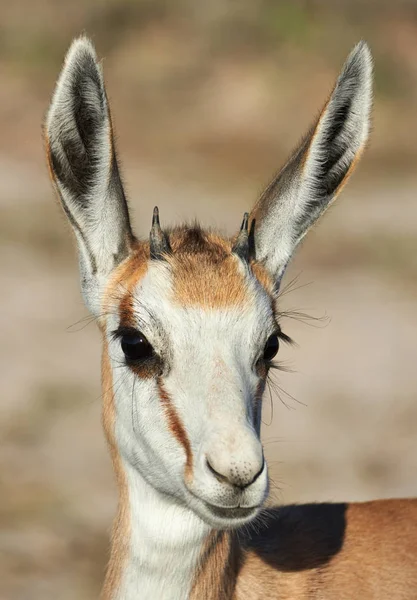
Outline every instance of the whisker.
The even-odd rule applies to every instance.
[[[74,323],[68,326],[66,329],[68,333],[74,333],[78,332],[82,330],[86,327],[93,322],[97,322],[101,318],[103,318],[112,315],[118,315],[117,311],[105,311],[97,315],[88,315],[80,319]],[[76,327],[81,324],[77,329]]]
[[[266,384],[267,382],[269,395],[270,403],[270,421],[271,422],[267,423],[262,419],[262,422],[264,425],[269,427],[272,423],[273,421],[274,411],[274,407],[273,402],[272,395],[268,379],[267,378]]]
[[[294,410],[294,407],[291,407],[284,402],[282,398],[281,394],[285,396],[288,399],[295,402],[300,405],[307,406],[307,404],[299,400],[292,395],[288,392],[280,385],[276,379],[272,379],[271,373],[269,374],[267,380],[268,385],[272,387],[273,390],[276,394],[280,400],[288,409]]]
[[[320,327],[321,324],[324,328],[330,323],[331,319],[326,313],[321,316],[315,316],[310,314],[306,312],[302,309],[291,309],[286,310],[278,310],[278,318],[285,318],[299,322],[303,324],[308,325],[314,327]]]
[[[303,272],[300,272],[291,280],[283,287],[278,291],[277,295],[277,299],[285,296],[297,290],[302,289],[311,285],[315,282],[311,281],[299,285],[295,285],[298,281],[301,276],[302,276]]]
[[[264,444],[262,445],[267,446],[272,444],[281,443],[285,443],[286,441],[285,439],[280,437],[275,437],[277,438],[267,438],[261,442]]]

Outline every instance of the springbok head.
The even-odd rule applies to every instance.
[[[162,230],[157,208],[152,216],[142,215],[151,225],[149,240],[139,241],[133,236],[116,154],[110,113],[100,64],[88,38],[76,39],[67,55],[47,116],[45,130],[48,158],[53,181],[78,243],[82,293],[89,310],[98,318],[104,341],[104,385],[112,389],[104,417],[106,432],[123,472],[141,478],[156,491],[189,508],[209,525],[219,528],[235,527],[254,517],[268,494],[268,476],[260,438],[261,398],[269,368],[285,335],[281,330],[277,294],[284,270],[301,239],[340,191],[358,161],[368,138],[371,103],[372,64],[369,50],[363,42],[355,46],[315,124],[243,222],[240,230],[230,239],[192,225]]]

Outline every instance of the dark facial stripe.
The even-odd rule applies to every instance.
[[[121,300],[119,305],[120,325],[121,327],[130,328],[135,328],[135,323],[133,307],[133,294],[129,289],[124,295]]]
[[[191,448],[188,437],[181,421],[177,413],[170,397],[163,385],[161,378],[158,378],[157,382],[160,399],[165,411],[166,417],[167,415],[168,425],[170,430],[178,442],[184,449],[186,456],[185,477],[190,480],[192,476],[193,460]]]

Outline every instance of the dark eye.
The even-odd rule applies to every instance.
[[[150,358],[153,354],[153,348],[144,335],[139,332],[137,333],[123,335],[121,339],[121,346],[127,360],[128,361],[138,361]]]
[[[276,355],[279,349],[279,340],[277,335],[273,333],[268,339],[265,346],[264,350],[264,354],[263,356],[264,360],[269,361],[273,359]]]

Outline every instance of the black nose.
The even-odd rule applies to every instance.
[[[206,463],[209,470],[219,482],[226,483],[243,490],[255,482],[264,470],[265,461],[262,455],[262,463],[259,469],[254,473],[253,465],[248,465],[246,462],[239,465],[235,463],[231,463],[227,471],[223,473],[219,472],[206,456]]]

